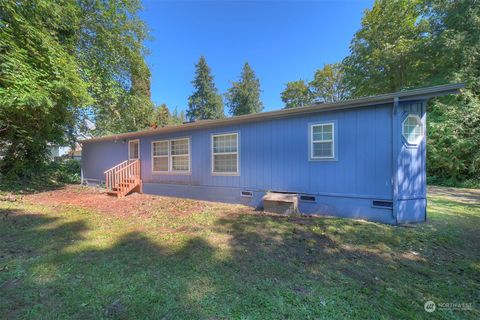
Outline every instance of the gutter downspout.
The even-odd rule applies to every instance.
[[[398,219],[397,215],[398,211],[397,209],[398,199],[398,155],[397,157],[398,151],[398,141],[397,137],[398,129],[398,119],[397,115],[399,107],[399,96],[395,96],[393,101],[392,118],[392,177],[392,192],[393,198],[392,215],[395,220],[395,224],[398,224]]]

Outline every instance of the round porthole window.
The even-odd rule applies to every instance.
[[[402,127],[402,134],[405,140],[410,144],[418,144],[421,140],[423,136],[423,126],[420,117],[417,115],[412,114],[407,116],[403,122]]]

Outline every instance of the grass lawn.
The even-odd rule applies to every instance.
[[[70,187],[63,194],[87,200],[69,205],[56,199],[57,190],[42,196],[8,197],[0,201],[0,319],[20,318],[39,319],[75,318],[80,319],[103,318],[134,319],[227,319],[386,318],[480,319],[480,205],[475,198],[455,197],[455,191],[443,193],[439,188],[429,199],[429,223],[407,227],[396,227],[374,223],[342,219],[274,216],[255,212],[246,207],[141,195],[135,195],[119,200],[100,195],[89,203],[90,188]],[[443,303],[467,303],[466,310],[440,309]],[[424,312],[424,303],[429,300],[436,302],[437,310],[432,313]],[[120,204],[123,210],[113,211],[114,203]]]

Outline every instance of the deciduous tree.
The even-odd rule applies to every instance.
[[[0,148],[4,150],[5,156],[1,169],[3,173],[26,178],[41,167],[47,155],[47,143],[56,144],[64,144],[69,128],[75,125],[75,109],[90,102],[87,90],[87,84],[78,72],[79,66],[71,52],[75,52],[75,43],[72,39],[78,22],[78,8],[73,1],[58,1],[31,0],[27,1],[1,1],[0,6]]]
[[[146,50],[143,43],[148,37],[145,23],[138,17],[141,6],[140,0],[106,0],[102,1],[78,0],[80,22],[77,28],[77,54],[82,76],[88,84],[88,88],[93,101],[90,107],[96,126],[94,134],[99,135],[139,130],[148,127],[154,116],[154,107],[150,99],[150,71],[144,60]]]
[[[0,148],[6,153],[1,170],[17,176],[26,176],[28,172],[36,172],[46,158],[48,144],[65,144],[78,130],[84,117],[89,116],[95,123],[94,134],[136,130],[148,126],[153,114],[153,107],[150,100],[150,72],[144,61],[145,50],[143,44],[147,36],[145,25],[138,16],[140,0],[104,0],[100,1],[82,0],[61,0],[57,1],[37,0],[5,0],[0,3]]]
[[[343,65],[339,63],[334,64],[325,64],[323,68],[316,71],[314,76],[314,80],[309,83],[312,92],[318,102],[334,102],[346,99],[350,95],[344,78],[344,70]]]
[[[299,81],[294,81],[286,83],[286,87],[281,94],[281,98],[285,105],[285,108],[292,108],[305,106],[311,104],[314,100],[314,96],[307,82],[303,80],[297,80]]]
[[[345,67],[346,81],[353,96],[357,97],[397,91],[404,88],[414,87],[425,83],[426,75],[418,70],[423,70],[427,61],[423,60],[422,52],[424,45],[428,40],[428,25],[425,20],[421,18],[424,6],[423,0],[376,0],[372,9],[366,10],[362,20],[361,29],[355,34],[350,46],[350,55],[344,59],[343,63]]]
[[[480,95],[480,2],[476,0],[434,0],[384,1],[376,0],[372,9],[367,11],[362,21],[362,27],[356,34],[351,44],[351,54],[345,59],[347,83],[354,96],[361,96],[401,90],[408,88],[462,81],[467,82],[467,89],[458,97],[445,97],[432,100],[428,106],[429,117],[427,122],[429,138],[427,145],[427,169],[429,177],[438,182],[458,183],[470,180],[478,185],[480,178]]]

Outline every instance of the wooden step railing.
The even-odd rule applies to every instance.
[[[107,193],[117,195],[117,197],[123,197],[135,188],[141,186],[140,169],[140,162],[137,158],[137,160],[127,160],[104,172],[106,179],[106,189]]]

